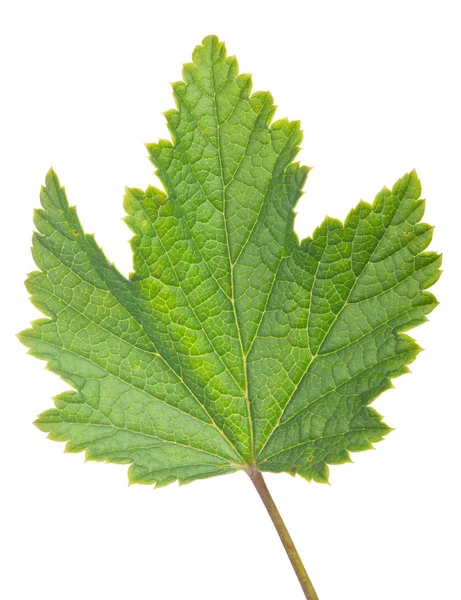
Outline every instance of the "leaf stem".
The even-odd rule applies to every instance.
[[[245,469],[256,489],[270,516],[297,576],[302,589],[307,600],[318,600],[318,597],[294,544],[275,503],[267,487],[261,472],[254,466]]]

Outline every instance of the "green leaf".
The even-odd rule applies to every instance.
[[[424,251],[431,240],[432,228],[420,222],[425,209],[416,172],[405,175],[391,190],[383,189],[371,205],[361,202],[343,223],[328,217],[311,237],[299,242],[293,230],[294,210],[309,170],[294,161],[302,138],[299,122],[272,121],[275,109],[270,93],[251,93],[251,77],[238,74],[237,62],[213,36],[194,50],[193,63],[184,66],[183,81],[172,85],[177,108],[165,113],[173,140],[147,146],[165,190],[126,190],[127,225],[133,230],[134,273],[127,280],[109,263],[91,235],[86,235],[55,174],[50,170],[41,194],[42,208],[36,211],[33,253],[38,269],[26,282],[35,305],[47,316],[19,335],[34,356],[48,361],[48,366],[74,389],[55,398],[56,407],[41,414],[36,423],[53,440],[67,441],[66,451],[86,451],[88,459],[130,464],[129,477],[132,482],[162,485],[224,474],[253,465],[262,471],[297,473],[308,479],[327,481],[328,465],[349,461],[349,452],[368,449],[390,431],[370,404],[415,359],[420,347],[403,332],[423,322],[437,301],[426,289],[439,278],[440,255]]]

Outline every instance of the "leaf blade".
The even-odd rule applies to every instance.
[[[54,215],[58,229],[53,228],[53,218],[45,219],[43,213],[39,213],[36,222],[39,232],[34,237],[36,262],[43,272],[32,274],[27,283],[34,303],[51,318],[34,322],[32,330],[27,330],[20,335],[21,341],[31,348],[33,355],[49,361],[49,368],[58,374],[78,391],[67,397],[60,410],[61,416],[64,409],[77,411],[78,415],[71,415],[65,418],[83,419],[82,404],[103,403],[107,412],[117,416],[116,422],[106,420],[98,424],[121,429],[120,419],[130,418],[120,403],[124,393],[130,392],[130,403],[139,409],[131,417],[133,427],[137,426],[143,434],[154,438],[156,429],[161,429],[164,443],[188,444],[190,439],[200,440],[196,450],[207,450],[210,454],[220,447],[221,459],[231,463],[240,463],[242,458],[211,418],[198,399],[159,354],[146,332],[120,302],[120,296],[110,289],[107,282],[127,284],[105,259],[91,237],[85,237],[74,212],[69,207],[64,193],[54,173],[50,172],[42,196],[45,211],[58,209],[59,213]],[[101,272],[97,273],[88,255],[100,262]],[[66,338],[69,322],[75,324],[70,338]],[[92,249],[77,250],[77,241]],[[107,307],[107,314],[99,315],[101,307]],[[127,327],[120,328],[123,323],[128,323]],[[44,425],[40,417],[37,424]],[[96,341],[98,350],[93,352]],[[137,343],[133,344],[134,335]]]
[[[409,337],[399,333],[423,321],[436,304],[435,299],[424,290],[434,283],[439,275],[440,257],[434,253],[429,258],[421,253],[430,242],[427,226],[419,227],[422,205],[419,201],[420,187],[417,175],[413,172],[398,181],[391,192],[385,190],[384,195],[395,211],[397,227],[390,221],[388,227],[383,214],[383,237],[377,237],[377,244],[370,243],[368,259],[354,276],[345,277],[348,262],[350,275],[358,264],[353,252],[337,248],[347,240],[351,248],[356,241],[356,233],[347,233],[347,225],[360,228],[360,220],[374,220],[384,204],[383,193],[378,195],[372,208],[362,204],[350,214],[344,227],[338,222],[328,219],[314,234],[313,239],[304,241],[307,253],[318,237],[323,240],[324,249],[315,248],[318,259],[312,282],[310,301],[305,310],[306,325],[311,337],[307,336],[305,366],[297,382],[279,414],[276,424],[260,449],[261,468],[270,468],[270,445],[285,444],[290,437],[305,438],[306,452],[301,456],[295,456],[286,448],[288,462],[292,462],[297,472],[309,477],[315,466],[315,441],[322,426],[316,419],[329,431],[327,421],[346,419],[345,413],[334,416],[334,411],[344,412],[350,401],[349,422],[353,422],[355,409],[362,420],[373,424],[377,414],[362,411],[375,397],[390,386],[390,379],[404,372],[406,367],[417,355],[419,348]],[[379,242],[393,228],[392,241],[401,245],[400,250],[385,256]],[[378,258],[389,276],[375,275],[375,282],[366,265],[381,264],[374,257]],[[335,290],[339,288],[336,310],[324,311],[322,304],[327,299],[331,303]],[[405,252],[407,261],[400,263],[393,273],[386,261],[394,261]],[[379,284],[383,289],[382,294],[368,294],[367,289]],[[328,239],[337,256],[334,261],[327,255]],[[322,459],[319,477],[323,479],[327,462]],[[319,405],[316,414],[312,414],[313,403],[323,404],[324,416]],[[338,390],[350,388],[349,396],[340,397]],[[402,215],[409,203],[413,208],[404,219]],[[357,360],[357,352],[361,352],[368,362]],[[325,264],[325,273],[330,272],[329,278],[321,271],[322,260]],[[361,275],[366,276],[367,286],[360,282]],[[375,362],[369,362],[373,353],[377,356]],[[362,442],[373,441],[374,434]],[[370,381],[360,381],[365,377],[371,377]],[[327,320],[317,317],[315,311]],[[304,412],[306,422],[300,418]],[[340,435],[332,431],[327,435]],[[312,419],[311,426],[307,422],[308,418]]]
[[[36,212],[33,252],[39,271],[30,275],[27,285],[36,306],[46,315],[20,336],[33,355],[48,361],[48,367],[75,389],[55,398],[56,408],[42,413],[36,424],[54,439],[66,441],[68,451],[86,451],[88,459],[130,463],[130,481],[163,485],[231,472],[256,465],[262,471],[297,473],[309,480],[328,481],[328,465],[349,461],[349,452],[368,449],[390,431],[370,404],[415,358],[420,348],[404,332],[423,322],[438,302],[427,290],[439,278],[440,255],[427,251],[433,228],[420,222],[425,209],[416,172],[407,173],[391,190],[381,190],[372,205],[361,202],[343,222],[327,218],[311,237],[300,243],[294,231],[294,209],[310,169],[294,162],[303,136],[298,121],[272,120],[276,108],[269,92],[251,93],[251,76],[239,74],[237,61],[213,35],[193,52],[193,62],[184,65],[183,81],[172,85],[177,108],[165,113],[173,140],[146,145],[166,192],[150,187],[146,191],[127,189],[125,198],[126,222],[133,232],[134,271],[127,280],[107,260],[93,238],[85,233],[54,172],[50,171],[41,194],[42,208]]]

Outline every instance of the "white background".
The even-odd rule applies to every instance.
[[[121,222],[124,185],[143,187],[156,181],[143,144],[168,135],[161,112],[173,106],[169,83],[181,77],[181,66],[204,36],[215,32],[239,58],[242,71],[254,73],[254,89],[270,89],[279,107],[277,115],[301,120],[305,134],[301,160],[313,168],[298,208],[296,227],[301,236],[308,235],[327,213],[341,219],[360,198],[370,201],[379,190],[415,166],[423,184],[423,195],[428,199],[426,220],[436,226],[432,248],[444,252],[444,274],[434,290],[441,304],[413,335],[425,350],[412,366],[412,374],[401,378],[374,405],[396,429],[374,451],[353,455],[354,463],[331,468],[331,485],[312,484],[283,474],[266,478],[322,600],[461,600],[459,495],[460,475],[460,206],[461,122],[459,4],[455,1],[236,1],[36,1],[6,0],[0,10],[1,327],[1,564],[0,595],[7,600],[110,599],[301,600],[302,593],[257,495],[243,473],[154,491],[151,487],[127,486],[126,466],[84,463],[84,454],[64,455],[62,444],[50,442],[30,423],[66,385],[43,368],[43,363],[28,356],[14,335],[39,315],[29,302],[22,280],[34,266],[29,252],[33,208],[38,206],[38,190],[50,165],[54,166],[83,222],[124,274],[131,269],[128,228]]]

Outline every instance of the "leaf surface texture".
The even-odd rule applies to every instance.
[[[225,46],[212,36],[195,49],[192,63],[184,65],[183,80],[172,85],[177,108],[165,113],[172,138],[147,147],[164,189],[128,189],[125,200],[126,220],[133,233],[134,271],[127,280],[109,263],[91,235],[86,235],[54,172],[50,170],[41,193],[42,208],[36,211],[33,253],[38,269],[26,282],[34,303],[46,316],[21,334],[21,340],[73,389],[56,397],[55,407],[41,414],[36,423],[53,439],[67,442],[67,451],[85,451],[90,459],[130,464],[129,477],[132,482],[162,485],[224,474],[255,464],[262,471],[297,473],[310,480],[327,481],[328,465],[349,461],[349,452],[368,449],[390,431],[370,403],[405,371],[420,349],[405,332],[424,321],[437,302],[427,290],[439,277],[440,255],[426,251],[433,229],[421,221],[424,210],[419,181],[414,171],[402,177],[391,190],[383,188],[371,205],[361,202],[343,222],[327,218],[310,237],[300,242],[293,231],[294,210],[309,170],[294,161],[302,138],[299,122],[273,121],[275,109],[270,93],[251,93],[251,77],[239,74],[236,58],[226,56]]]

